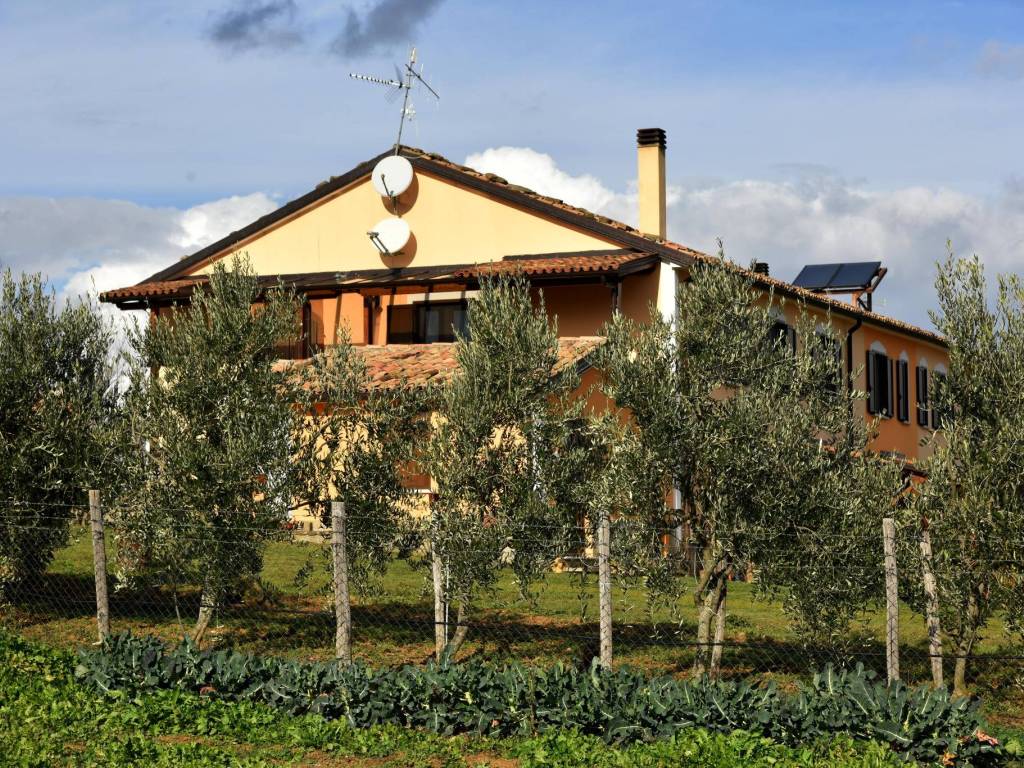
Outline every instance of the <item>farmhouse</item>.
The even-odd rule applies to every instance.
[[[450,344],[466,321],[466,307],[483,275],[515,270],[526,275],[558,325],[564,364],[584,364],[604,323],[617,311],[644,320],[652,309],[670,318],[677,286],[693,264],[718,258],[666,239],[665,131],[645,128],[637,132],[639,230],[455,163],[438,155],[400,145],[318,185],[315,189],[133,286],[104,292],[100,299],[124,309],[145,309],[158,316],[188,299],[218,261],[244,252],[267,285],[282,281],[307,297],[301,317],[302,341],[281,350],[282,358],[303,359],[332,344],[343,325],[363,352],[372,378],[382,385],[401,376],[418,382],[444,375],[453,365]],[[869,392],[864,417],[881,417],[874,448],[915,460],[922,454],[921,440],[940,423],[927,395],[931,378],[944,375],[947,358],[943,339],[932,332],[871,311],[871,296],[885,272],[879,261],[842,265],[809,265],[791,284],[770,274],[768,265],[759,263],[752,272],[758,288],[788,300],[779,312],[776,331],[792,340],[797,298],[822,324],[830,323],[843,343],[836,360],[847,372],[860,371],[857,386]]]

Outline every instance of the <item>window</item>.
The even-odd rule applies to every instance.
[[[917,424],[923,427],[927,427],[929,423],[929,378],[927,366],[919,364],[916,368],[916,402]]]
[[[909,423],[910,418],[909,413],[909,362],[905,359],[896,360],[896,415],[900,422]]]
[[[768,341],[771,346],[783,349],[787,349],[794,355],[796,351],[796,334],[795,329],[790,326],[782,319],[778,319],[772,325],[769,331]]]
[[[295,360],[309,358],[319,353],[324,348],[320,341],[323,336],[323,329],[321,320],[313,311],[311,302],[307,300],[301,305],[300,316],[296,325],[297,336],[291,339],[283,340],[275,345],[275,352],[278,358]]]
[[[866,372],[868,401],[867,405],[869,413],[877,414],[887,418],[893,416],[893,378],[892,363],[886,353],[870,349],[867,353],[867,365]]]
[[[388,320],[387,343],[392,344],[400,343],[413,344],[456,341],[456,332],[465,334],[468,327],[467,303],[462,301],[428,302],[406,305],[393,305],[388,308]]]
[[[941,429],[944,415],[941,403],[944,397],[944,391],[946,380],[946,375],[944,371],[937,370],[933,372],[934,386],[934,397],[936,402],[931,409],[931,425],[933,429]]]
[[[825,391],[833,394],[838,393],[841,381],[842,371],[842,363],[841,346],[839,340],[826,331],[818,330],[815,335],[815,344],[812,352],[816,360],[823,360],[831,364],[832,373],[825,385]]]

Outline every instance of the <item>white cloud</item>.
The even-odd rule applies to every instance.
[[[277,207],[276,203],[261,192],[244,196],[234,196],[198,205],[184,211],[181,216],[182,236],[176,240],[177,244],[188,252],[196,250],[248,224]]]
[[[982,75],[1017,79],[1024,78],[1024,45],[1016,45],[996,40],[989,40],[984,43],[977,61],[977,69]]]
[[[728,257],[742,264],[758,259],[769,262],[773,275],[792,280],[803,264],[847,260],[881,260],[890,270],[875,299],[876,310],[928,326],[927,310],[933,305],[934,264],[944,257],[947,238],[959,253],[978,252],[992,271],[1024,271],[1024,182],[1011,179],[997,195],[986,197],[966,194],[950,188],[917,186],[878,191],[819,171],[782,180],[752,179],[669,185],[668,229],[671,239],[713,254],[718,236],[723,239]],[[632,224],[637,221],[635,182],[619,193],[592,176],[574,177],[560,170],[550,157],[525,148],[502,147],[469,156],[465,164],[496,173],[515,183]]]
[[[590,175],[572,176],[559,169],[551,156],[528,148],[504,146],[469,155],[464,164],[482,173],[493,173],[515,184],[529,187],[538,193],[563,200],[567,203],[594,211],[603,211],[615,202],[616,194],[605,187],[599,179]]]
[[[169,265],[176,259],[212,242],[276,208],[277,204],[263,192],[217,200],[186,209],[148,207],[122,201],[87,198],[0,197],[0,265],[19,271],[43,272],[64,296],[101,291],[132,284]]]

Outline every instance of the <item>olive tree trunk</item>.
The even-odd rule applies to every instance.
[[[973,588],[968,596],[965,617],[957,644],[957,653],[954,671],[954,693],[958,695],[968,695],[966,680],[967,663],[977,637],[980,620],[980,607],[978,597]]]
[[[698,609],[697,632],[697,644],[694,665],[694,675],[701,676],[709,673],[712,662],[712,636],[718,634],[717,626],[713,627],[720,610],[724,612],[724,578],[725,572],[721,560],[719,547],[713,542],[704,546],[702,569],[694,593],[694,602]]]
[[[221,592],[208,580],[205,584],[200,599],[200,604],[196,623],[190,637],[197,647],[201,647],[214,613],[220,601]]]
[[[728,580],[724,574],[719,581],[719,586],[717,594],[717,604],[715,610],[715,620],[714,643],[711,650],[711,660],[709,676],[713,679],[718,679],[720,675],[722,651],[725,637],[726,615],[726,604]]]
[[[445,649],[442,658],[446,662],[454,659],[456,655],[462,646],[468,634],[469,627],[466,621],[468,613],[468,607],[465,601],[461,600],[457,611],[455,632],[451,636]]]

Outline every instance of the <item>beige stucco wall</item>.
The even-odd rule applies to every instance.
[[[877,435],[871,447],[880,451],[894,451],[912,459],[924,458],[932,450],[921,445],[932,434],[930,429],[918,426],[916,416],[917,393],[916,388],[915,367],[920,360],[926,360],[932,372],[937,364],[948,367],[948,352],[937,344],[882,328],[867,321],[853,334],[853,369],[857,374],[855,385],[861,392],[866,390],[866,352],[873,342],[880,342],[890,359],[899,359],[902,352],[906,354],[909,365],[908,388],[910,422],[903,422],[895,417],[877,419]],[[845,345],[848,331],[854,326],[856,320],[843,316],[830,314],[813,307],[806,307],[807,313],[817,323],[830,323],[843,345],[843,372],[846,372],[848,352]],[[790,300],[783,305],[782,310],[789,324],[796,324],[800,305]],[[866,401],[858,404],[865,419],[871,420],[877,417],[868,413]]]
[[[507,255],[586,250],[617,247],[614,243],[419,171],[412,188],[401,197],[403,216],[414,235],[403,255],[383,259],[366,234],[381,220],[392,215],[385,198],[378,195],[368,178],[344,189],[242,243],[223,255],[246,252],[257,274],[278,274],[452,264],[472,264],[495,260]],[[193,269],[194,274],[210,272],[210,262]]]

